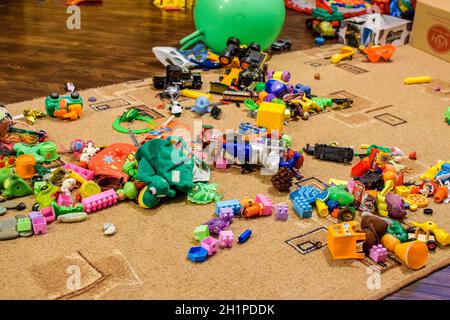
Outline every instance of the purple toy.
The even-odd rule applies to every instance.
[[[279,98],[281,98],[288,92],[288,88],[286,84],[283,82],[278,80],[272,79],[271,79],[266,82],[265,91],[270,94],[273,94]]]
[[[214,218],[205,223],[208,227],[210,234],[215,234],[217,235],[231,224],[234,217],[233,209],[230,207],[224,207],[226,208],[221,208],[219,214],[219,218]]]
[[[218,252],[219,248],[219,241],[216,239],[210,236],[208,236],[201,241],[201,247],[202,247],[208,251],[208,256],[210,256]]]
[[[391,192],[387,194],[386,199],[387,208],[390,216],[396,219],[403,219],[406,215],[406,213],[404,201],[402,197]]]
[[[219,243],[222,248],[229,247],[230,249],[233,245],[234,241],[234,235],[232,231],[230,230],[224,230],[219,232]]]
[[[373,246],[370,251],[369,256],[371,259],[378,263],[386,261],[387,257],[387,249],[382,246],[384,245],[379,244],[377,245],[373,245]]]
[[[45,219],[41,213],[33,211],[29,213],[29,216],[32,222],[33,231],[35,235],[47,233],[47,224]]]
[[[288,206],[285,204],[282,203],[275,205],[275,219],[277,220],[286,221],[288,218]]]

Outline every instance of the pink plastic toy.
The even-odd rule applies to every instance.
[[[91,196],[87,198],[84,198],[81,202],[86,213],[96,212],[105,208],[110,207],[116,205],[118,201],[118,197],[113,188],[108,190]]]
[[[226,158],[218,157],[217,156],[215,163],[215,168],[218,169],[226,169],[227,167],[227,162]]]
[[[60,193],[57,199],[57,204],[61,206],[69,206],[73,204],[73,200],[71,196]]]
[[[373,246],[370,251],[369,256],[371,259],[378,263],[386,261],[387,257],[387,249],[382,246],[384,245],[379,244],[377,245],[373,245]]]
[[[95,173],[92,171],[75,165],[68,163],[66,163],[62,168],[66,170],[72,170],[88,181],[93,180],[95,176]]]
[[[45,208],[40,211],[47,223],[48,224],[54,221],[55,221],[56,217],[52,207],[50,206],[46,208]]]
[[[234,241],[234,235],[232,231],[230,230],[224,230],[219,233],[219,243],[222,248],[229,247],[230,249],[233,245]]]
[[[277,220],[286,221],[288,218],[288,206],[285,204],[282,203],[275,205],[275,219]]]
[[[219,241],[216,239],[210,236],[208,236],[201,241],[201,247],[202,247],[208,251],[208,255],[210,256],[218,252],[219,248]]]
[[[261,194],[257,194],[255,199],[256,201],[256,203],[261,203],[263,206],[263,210],[262,215],[271,215],[274,208],[273,202],[266,196]]]
[[[31,218],[32,224],[34,235],[43,234],[47,232],[47,224],[45,219],[41,213],[39,212],[34,212],[34,211],[29,213],[29,217]]]

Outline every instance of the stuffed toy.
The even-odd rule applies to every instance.
[[[363,213],[362,215],[363,217],[361,221],[361,226],[362,232],[366,234],[366,239],[363,245],[363,251],[368,254],[373,246],[381,243],[381,239],[387,231],[389,224],[388,220],[368,213]]]
[[[147,186],[142,190],[138,198],[138,202],[141,207],[146,208],[150,208],[155,206],[159,203],[161,199],[167,196],[171,198],[175,197],[176,194],[175,190],[170,189],[169,183],[165,179],[158,175],[154,175],[148,180],[149,182]]]

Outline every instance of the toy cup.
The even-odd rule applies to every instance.
[[[29,154],[24,154],[19,156],[18,156],[16,160],[16,166],[15,171],[16,175],[23,179],[31,179],[36,173],[36,171],[34,167],[36,163],[35,157]]]
[[[425,266],[427,262],[428,258],[428,248],[425,242],[419,241],[413,241],[397,245],[395,248],[395,253],[406,265],[415,270],[419,269]]]
[[[53,161],[57,159],[59,157],[56,152],[56,144],[55,144],[51,142],[42,142],[40,145],[39,153],[45,160],[46,161]]]
[[[436,192],[434,196],[434,200],[436,203],[440,203],[442,202],[448,197],[449,193],[448,188],[444,186],[439,186],[441,187],[438,187]]]

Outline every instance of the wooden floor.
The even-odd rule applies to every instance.
[[[63,91],[66,82],[72,82],[80,89],[95,87],[152,76],[163,71],[162,67],[151,54],[152,46],[176,46],[180,39],[194,31],[194,25],[191,12],[163,12],[153,6],[153,0],[105,0],[103,5],[81,6],[81,30],[67,30],[66,23],[68,16],[64,0],[0,0],[0,104],[22,101],[46,95],[53,91]],[[450,266],[399,291],[386,299],[450,299]],[[313,47],[313,38],[305,29],[305,16],[288,11],[285,27],[281,36],[293,40],[293,51]]]

